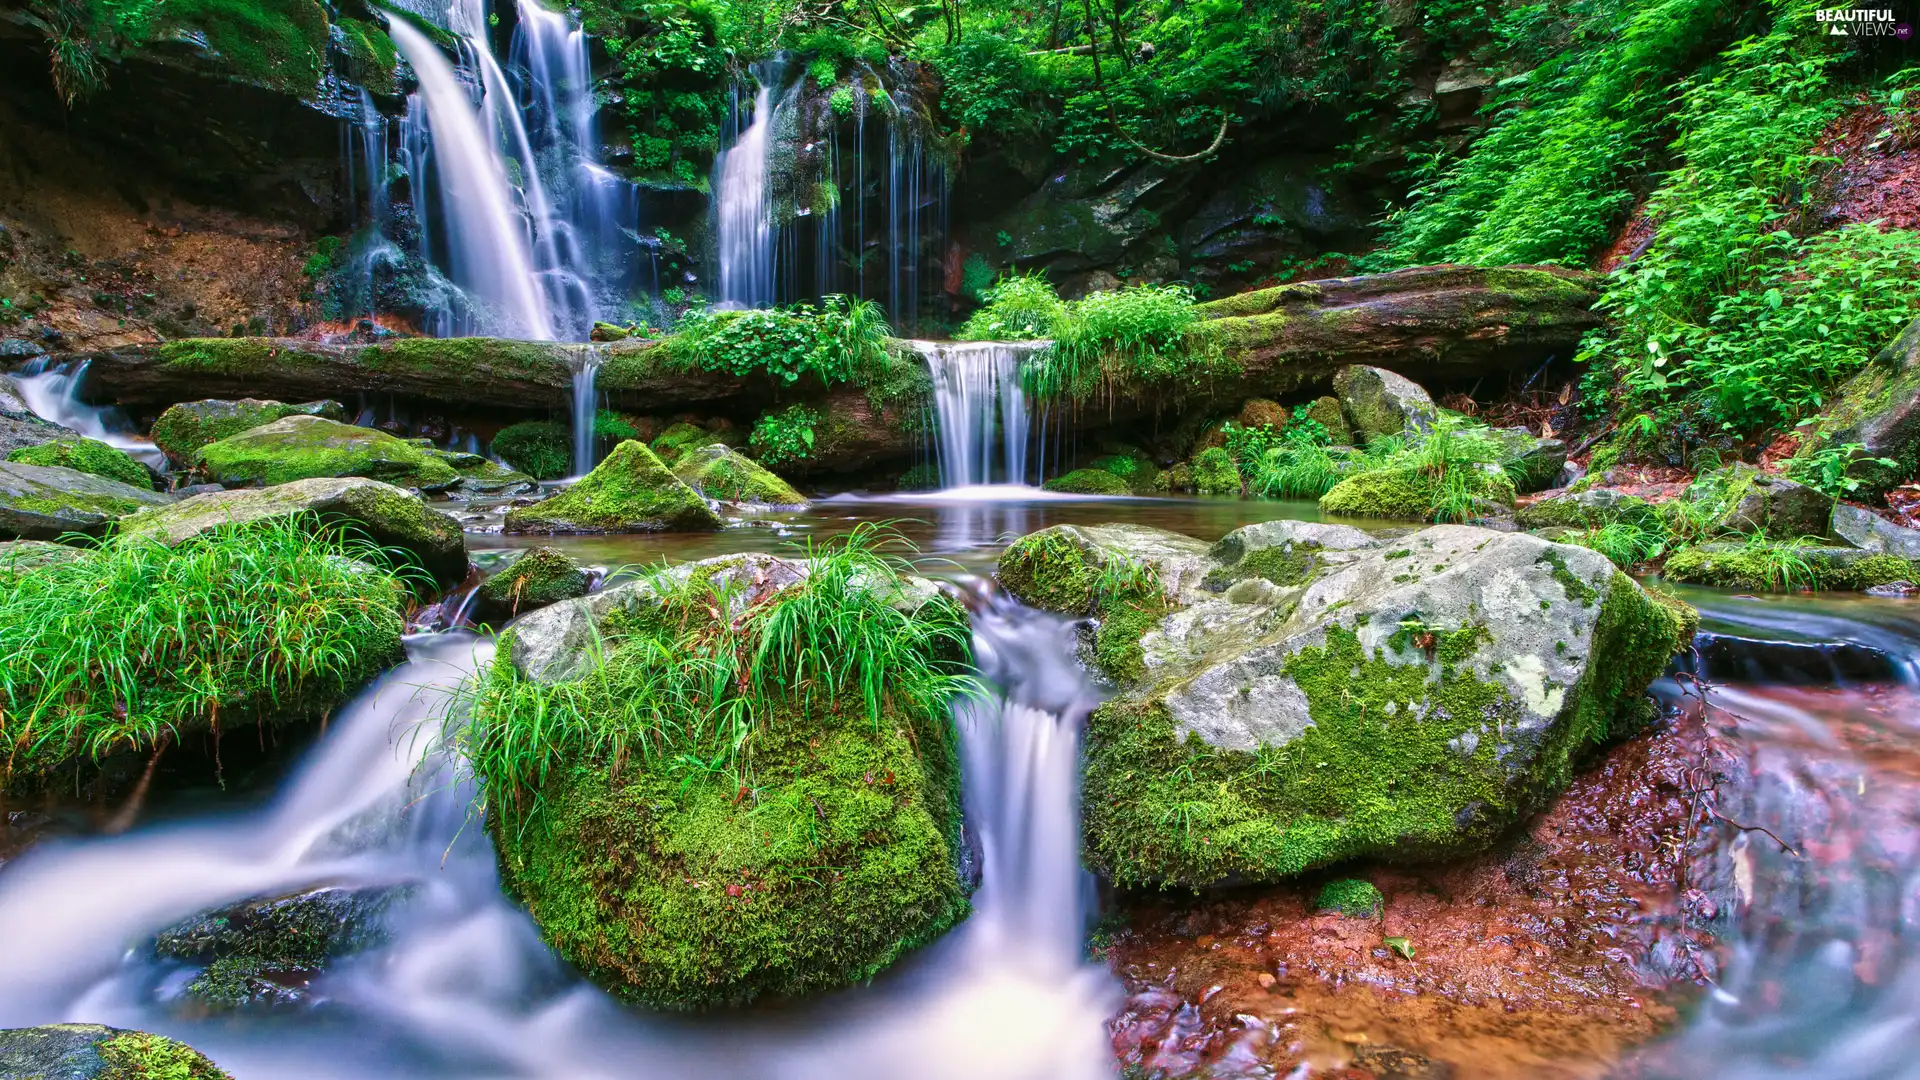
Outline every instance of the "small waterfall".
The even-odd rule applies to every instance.
[[[754,65],[755,86],[750,115],[741,115],[739,86],[735,87],[729,127],[738,134],[730,146],[716,155],[713,184],[717,263],[717,300],[722,306],[742,308],[769,307],[775,302],[774,273],[775,251],[769,192],[769,158],[774,117],[773,94],[783,69],[773,61]]]
[[[993,483],[1024,484],[1028,478],[1026,457],[1029,438],[1029,412],[1020,378],[1020,366],[1025,357],[1046,346],[1044,342],[944,342],[916,341],[910,345],[926,360],[933,379],[942,485],[950,489]]]
[[[41,418],[118,449],[159,471],[166,471],[166,456],[148,439],[127,433],[127,425],[115,409],[87,404],[79,398],[90,362],[83,360],[71,364],[51,365],[42,357],[31,362],[11,378],[28,409]]]
[[[596,412],[595,381],[602,358],[596,349],[584,349],[572,377],[572,413],[574,444],[574,470],[577,475],[584,475],[594,469],[596,454],[596,442],[594,422]]]

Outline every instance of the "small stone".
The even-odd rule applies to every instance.
[[[1277,980],[1275,976],[1270,973],[1263,972],[1258,975],[1256,982],[1263,988],[1271,988],[1276,984]]]

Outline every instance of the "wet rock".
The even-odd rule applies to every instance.
[[[1609,488],[1591,488],[1584,491],[1543,498],[1515,509],[1515,521],[1519,527],[1527,529],[1565,528],[1578,529],[1596,528],[1622,521],[1646,527],[1657,525],[1657,517],[1652,505],[1642,498]]]
[[[519,553],[499,568],[480,586],[475,602],[478,616],[488,620],[505,619],[562,601],[586,595],[591,583],[590,574],[559,548],[543,546]]]
[[[1286,547],[1250,548],[1248,533],[1217,549],[1242,564],[1265,551],[1292,556],[1215,594],[1203,587],[1222,562],[1156,530],[1059,526],[1021,539],[1001,558],[1001,582],[1029,604],[1079,614],[1094,606],[1094,584],[1121,558],[1156,567],[1162,606],[1137,623],[1138,664],[1102,667],[1121,682],[1122,693],[1097,710],[1089,729],[1086,808],[1090,858],[1122,884],[1205,886],[1224,880],[1271,881],[1353,857],[1440,858],[1481,850],[1565,783],[1571,759],[1588,743],[1640,724],[1651,711],[1643,691],[1692,632],[1691,610],[1654,598],[1596,553],[1527,535],[1441,525],[1379,545],[1363,535],[1321,533],[1340,547],[1313,548],[1304,528]]]
[[[1833,508],[1829,527],[1834,536],[1859,549],[1895,555],[1911,560],[1920,559],[1920,530],[1898,525],[1867,509],[1838,502]]]
[[[404,886],[385,885],[354,888],[326,887],[293,894],[251,900],[197,915],[157,934],[152,947],[158,958],[205,966],[186,988],[184,993],[210,1009],[229,1010],[255,1005],[297,1005],[310,1001],[310,981],[325,970],[331,961],[384,944],[386,937],[385,918],[390,908],[410,891]]]
[[[306,415],[292,415],[203,446],[196,456],[196,465],[214,480],[229,487],[284,484],[292,481],[317,478],[361,477],[431,492],[446,491],[461,480],[454,468],[426,449],[380,431]]]
[[[299,404],[249,398],[237,400],[209,399],[175,404],[166,409],[155,422],[151,432],[152,441],[177,467],[193,465],[200,449],[209,444],[292,415],[309,415],[344,423],[348,419],[342,406],[334,401],[318,401]]]
[[[713,443],[684,453],[673,467],[674,475],[706,498],[719,501],[790,507],[804,507],[808,500],[783,479],[770,470],[721,443]]]
[[[546,500],[510,511],[505,520],[506,532],[569,533],[692,531],[721,528],[722,521],[701,496],[676,477],[646,445],[631,440],[622,443],[587,476]]]
[[[1802,642],[1767,640],[1717,633],[1696,634],[1691,652],[1682,655],[1677,665],[1715,682],[1730,681],[1753,685],[1796,685],[1827,686],[1869,683],[1896,683],[1901,681],[1904,664],[1880,649],[1852,642]]]
[[[35,359],[46,355],[46,351],[41,345],[28,339],[20,338],[0,338],[0,361],[17,362]]]
[[[91,1024],[59,1024],[0,1031],[0,1076],[28,1080],[233,1080],[197,1050],[157,1035]]]
[[[1900,580],[1872,586],[1862,591],[1868,595],[1881,598],[1905,599],[1920,594],[1920,586],[1910,581]]]
[[[1670,580],[1752,592],[1793,591],[1805,588],[1832,590],[1857,590],[1920,577],[1920,565],[1896,555],[1856,548],[1757,543],[1710,542],[1679,552],[1668,559],[1663,568],[1663,576]]]
[[[104,534],[112,523],[144,509],[172,504],[174,497],[74,469],[0,461],[0,539],[54,540],[66,533]]]
[[[1851,477],[1861,482],[1860,498],[1876,498],[1912,477],[1920,466],[1920,319],[1916,320],[1872,360],[1841,386],[1797,453],[1806,457],[1827,448],[1857,445],[1861,448],[1848,470]]]
[[[390,484],[363,478],[315,478],[259,489],[228,490],[200,495],[127,519],[120,528],[123,535],[152,537],[171,546],[220,525],[296,515],[311,515],[323,524],[348,526],[377,544],[406,552],[444,588],[465,578],[468,563],[461,526],[451,516],[427,506],[420,497]]]
[[[1556,485],[1567,461],[1567,447],[1562,440],[1535,436],[1522,427],[1491,429],[1489,435],[1501,445],[1502,453],[1499,463],[1507,472],[1519,493],[1524,494],[1545,490]]]
[[[425,447],[426,452],[451,466],[460,477],[455,489],[457,494],[495,496],[533,493],[538,490],[538,483],[528,474],[509,468],[479,454]]]
[[[134,487],[150,489],[154,487],[153,476],[145,466],[123,451],[93,439],[74,437],[57,439],[34,446],[17,449],[7,455],[6,460],[25,464],[61,467],[108,478]]]
[[[14,384],[7,376],[0,374],[0,454],[38,445],[59,438],[79,438],[78,433],[40,418],[30,409]]]
[[[1785,477],[1765,473],[1742,463],[1734,467],[1727,479],[1727,500],[1731,505],[1717,525],[1725,531],[1741,533],[1760,533],[1775,539],[1788,540],[1826,535],[1835,500],[1830,496]]]
[[[1431,428],[1438,415],[1437,409],[1425,389],[1392,371],[1360,365],[1352,365],[1335,372],[1333,387],[1352,430],[1364,441],[1380,436],[1425,432]]]

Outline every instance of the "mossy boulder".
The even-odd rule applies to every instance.
[[[1490,429],[1487,435],[1501,446],[1499,462],[1519,493],[1532,493],[1554,487],[1566,463],[1567,447],[1563,441],[1534,435],[1523,428]]]
[[[1136,450],[1130,449],[1124,452],[1103,454],[1088,463],[1088,467],[1110,473],[1124,481],[1131,492],[1138,494],[1151,492],[1158,468],[1150,458]]]
[[[720,528],[723,522],[700,495],[675,476],[646,445],[632,440],[620,443],[590,474],[542,502],[509,511],[504,526],[510,532],[565,533],[689,531]]]
[[[705,428],[693,423],[683,421],[671,425],[651,441],[649,447],[661,460],[671,466],[677,463],[682,455],[694,449],[708,445],[714,441],[713,434]]]
[[[312,415],[342,423],[348,419],[342,406],[336,402],[328,401],[288,404],[270,400],[246,398],[237,400],[208,399],[172,405],[159,415],[150,433],[154,443],[176,466],[185,467],[194,463],[197,452],[206,445],[292,415]]]
[[[1196,454],[1191,463],[1193,488],[1201,494],[1220,495],[1240,495],[1242,490],[1242,478],[1225,448],[1215,446],[1205,449]]]
[[[1763,543],[1713,542],[1680,551],[1667,560],[1661,571],[1666,580],[1750,592],[1777,592],[1803,589],[1836,590],[1862,590],[1898,581],[1920,581],[1920,562],[1894,554],[1854,548]]]
[[[1345,417],[1338,398],[1324,394],[1310,403],[1306,416],[1326,428],[1334,445],[1351,445],[1355,440],[1353,432]]]
[[[144,465],[119,449],[89,438],[62,438],[34,446],[15,449],[5,460],[33,465],[61,467],[111,479],[138,488],[152,489],[154,485],[152,476]]]
[[[1276,432],[1283,431],[1291,417],[1291,412],[1273,400],[1265,398],[1250,398],[1244,402],[1235,422],[1243,428],[1256,429],[1269,426]]]
[[[1835,502],[1833,497],[1788,478],[1763,472],[1743,462],[1729,470],[1721,489],[1720,500],[1726,509],[1715,525],[1723,532],[1764,535],[1777,540],[1792,540],[1805,537],[1825,537]]]
[[[0,539],[55,540],[68,532],[102,536],[114,522],[141,510],[173,504],[175,497],[154,492],[149,485],[135,486],[75,469],[0,461]]]
[[[458,583],[467,575],[468,563],[462,530],[454,517],[427,506],[419,496],[389,484],[362,478],[315,478],[265,488],[211,492],[143,512],[122,521],[119,532],[124,536],[151,537],[173,546],[222,525],[305,515],[325,526],[343,527],[381,546],[401,550],[443,587]]]
[[[1876,499],[1913,477],[1920,468],[1920,319],[1914,321],[1890,344],[1840,387],[1795,454],[1802,458],[1832,448],[1856,445],[1860,447],[1847,472],[1858,483],[1857,498]]]
[[[1645,499],[1608,488],[1590,488],[1583,491],[1545,498],[1517,508],[1515,512],[1516,525],[1525,529],[1567,528],[1576,529],[1600,528],[1620,521],[1650,529],[1659,528],[1658,513]]]
[[[1127,480],[1107,470],[1095,468],[1082,468],[1049,480],[1041,486],[1048,491],[1073,494],[1110,495],[1127,495],[1131,493],[1131,488]]]
[[[1330,881],[1321,888],[1315,899],[1315,910],[1353,918],[1376,919],[1380,917],[1384,908],[1384,898],[1378,888],[1366,881],[1347,878]]]
[[[1163,591],[1165,610],[1139,628],[1131,672],[1102,665],[1121,692],[1095,712],[1089,726],[1084,804],[1088,860],[1119,884],[1185,887],[1276,881],[1352,858],[1441,859],[1479,852],[1563,788],[1587,747],[1634,730],[1653,714],[1645,690],[1697,624],[1690,609],[1647,592],[1592,550],[1468,526],[1442,525],[1390,542],[1322,536],[1353,547],[1318,546],[1307,534],[1243,535],[1192,570],[1245,564],[1284,544],[1278,578],[1250,575],[1217,594],[1205,589]],[[1098,596],[1093,570],[1057,528],[1021,539],[1002,558],[1001,577],[1017,595],[1068,603]]]
[[[479,454],[422,447],[430,454],[452,467],[458,475],[457,493],[475,495],[495,495],[532,492],[538,489],[537,483],[529,474],[512,469]]]
[[[289,416],[203,446],[196,457],[197,466],[215,481],[229,487],[270,486],[306,479],[360,477],[431,492],[446,491],[461,480],[457,470],[428,449],[384,432],[302,414]]]
[[[483,582],[476,598],[477,613],[484,619],[505,619],[564,600],[585,596],[592,580],[587,571],[563,551],[552,546],[541,546],[517,553]]]
[[[777,474],[722,443],[713,443],[683,453],[672,468],[673,475],[707,498],[721,501],[795,507],[805,506],[808,500]]]
[[[1318,500],[1322,513],[1351,517],[1375,517],[1409,521],[1432,521],[1442,483],[1416,466],[1399,466],[1361,472],[1343,479]],[[1512,483],[1497,465],[1455,465],[1469,473],[1468,491],[1475,500],[1475,513],[1489,516],[1512,508],[1517,497]]]
[[[1347,424],[1362,441],[1385,436],[1429,431],[1438,417],[1438,410],[1425,390],[1407,378],[1385,369],[1361,365],[1348,365],[1334,374],[1333,386]]]
[[[40,1027],[0,1030],[0,1076],[25,1080],[232,1080],[231,1076],[189,1046],[161,1036],[92,1024],[54,1024]]]
[[[573,462],[572,436],[566,426],[550,421],[525,421],[502,428],[489,443],[491,452],[515,470],[543,481],[563,478],[571,473]]]
[[[764,997],[795,998],[863,982],[950,927],[968,908],[958,866],[960,809],[956,736],[943,711],[906,711],[890,698],[877,722],[855,700],[816,693],[805,708],[792,698],[757,698],[751,777],[678,769],[666,753],[610,758],[578,753],[560,759],[541,785],[537,801],[488,779],[490,815],[504,883],[522,902],[556,952],[617,996],[667,1010],[738,1006]],[[587,716],[614,711],[594,696],[619,685],[689,619],[718,608],[735,622],[809,588],[815,569],[807,563],[756,555],[707,560],[537,611],[513,623],[488,679],[507,703],[561,684],[576,689]],[[903,580],[872,599],[909,620],[964,620],[961,610],[922,581]],[[695,725],[668,705],[673,731],[692,731]]]
[[[159,959],[197,966],[201,970],[185,987],[184,993],[210,1010],[226,1011],[253,1006],[279,1006],[311,1003],[309,983],[335,960],[381,945],[387,938],[385,920],[389,908],[407,892],[406,887],[385,885],[353,888],[329,886],[286,895],[254,899],[196,915],[157,934],[152,949]]]

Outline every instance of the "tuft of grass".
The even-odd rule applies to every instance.
[[[996,283],[980,292],[984,306],[970,315],[955,336],[961,340],[1030,340],[1046,338],[1055,335],[1067,309],[1042,272],[1004,276]]]
[[[1215,333],[1197,309],[1193,291],[1182,285],[1142,285],[1094,293],[1065,306],[1054,322],[1052,346],[1029,361],[1022,373],[1028,390],[1040,398],[1111,399],[1147,389],[1197,385],[1223,369],[1229,362]]]
[[[1564,541],[1585,547],[1603,554],[1619,568],[1626,570],[1659,557],[1667,548],[1667,538],[1660,530],[1646,527],[1636,522],[1622,520],[1588,528],[1579,535],[1568,537]]]
[[[28,565],[0,562],[0,704],[0,788],[78,757],[97,758],[122,749],[144,749],[235,717],[285,719],[322,709],[400,657],[404,583],[390,568],[400,564],[394,553],[313,522],[290,517],[209,531],[172,549],[143,536],[85,545],[75,557]]]

